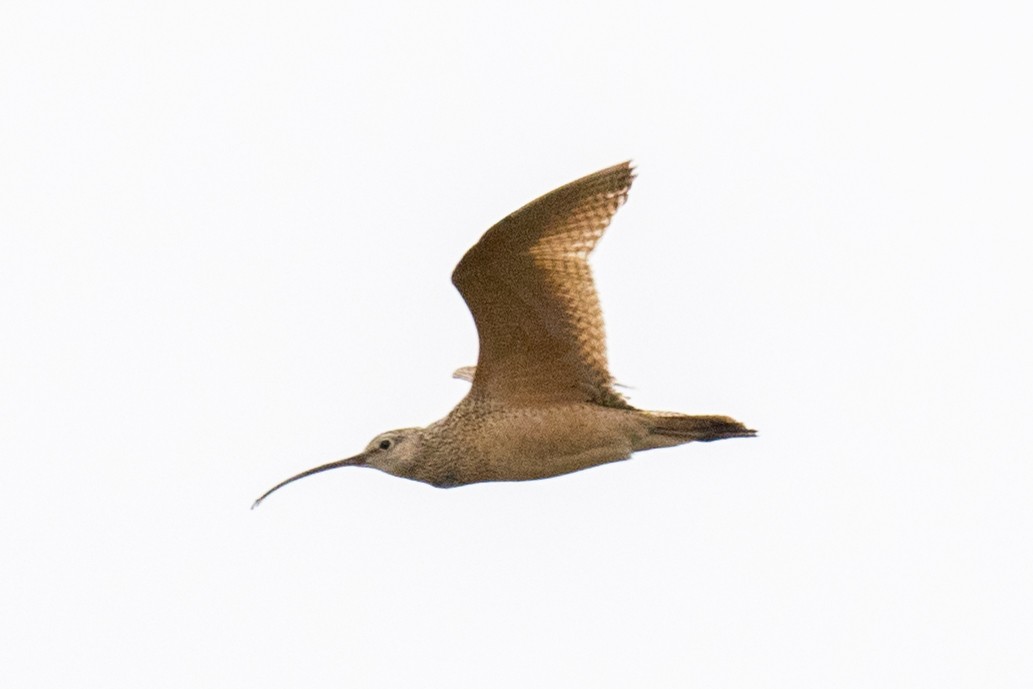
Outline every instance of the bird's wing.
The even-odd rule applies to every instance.
[[[607,364],[603,318],[587,258],[618,208],[626,200],[634,175],[629,161],[569,183],[537,199],[498,222],[465,255],[451,276],[473,315],[479,335],[479,355],[471,393],[514,403],[541,403],[555,401],[589,401],[616,407],[628,407],[622,396],[614,391]]]
[[[453,372],[452,377],[455,379],[463,380],[472,383],[474,379],[476,368],[476,366],[463,366]]]

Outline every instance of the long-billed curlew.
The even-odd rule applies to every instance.
[[[753,436],[756,432],[727,416],[697,416],[635,409],[614,388],[607,364],[603,321],[587,257],[626,198],[635,174],[627,161],[582,178],[545,194],[498,222],[463,256],[451,278],[471,310],[479,336],[478,365],[457,370],[455,376],[473,381],[468,395],[444,418],[424,428],[404,428],[377,435],[361,454],[310,469],[279,483],[255,501],[253,508],[274,491],[300,478],[338,467],[364,466],[443,488],[488,481],[516,481],[546,478],[629,458],[633,452],[691,442]]]

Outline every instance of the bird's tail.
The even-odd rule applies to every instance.
[[[729,438],[744,437],[752,437],[756,435],[756,431],[748,428],[743,424],[729,417],[713,415],[695,416],[666,412],[645,412],[649,421],[651,434],[665,444],[679,444],[692,441],[711,441]]]

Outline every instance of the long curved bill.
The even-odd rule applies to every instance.
[[[361,466],[365,464],[367,459],[368,453],[363,453],[353,457],[332,462],[304,471],[277,484],[255,500],[251,507],[252,510],[256,507],[267,497],[272,493],[286,485],[300,479],[329,470],[347,466]]]

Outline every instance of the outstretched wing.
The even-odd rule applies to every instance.
[[[629,161],[569,183],[537,199],[495,224],[465,255],[451,276],[473,315],[479,335],[479,354],[471,394],[484,395],[514,403],[543,403],[555,401],[589,401],[613,407],[629,407],[622,396],[614,391],[607,365],[603,318],[587,259],[612,217],[627,197],[634,175]]]

